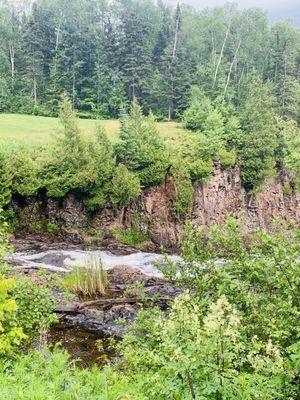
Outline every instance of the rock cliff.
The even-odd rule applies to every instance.
[[[42,219],[58,224],[65,229],[73,231],[87,229],[92,226],[104,234],[110,232],[112,228],[118,228],[125,229],[135,225],[155,243],[170,247],[179,247],[183,237],[184,221],[180,220],[174,215],[173,208],[175,197],[175,189],[170,176],[158,186],[149,188],[144,191],[141,196],[124,209],[118,211],[108,208],[92,214],[86,210],[81,199],[72,194],[62,200],[33,198],[13,200],[13,206],[21,228],[28,226],[28,221],[32,224]],[[252,229],[257,226],[268,229],[273,219],[278,218],[292,221],[300,226],[300,195],[293,187],[293,183],[289,176],[282,173],[281,175],[268,180],[263,191],[255,195],[249,195],[242,186],[239,169],[235,168],[229,171],[222,171],[217,167],[212,177],[208,183],[194,185],[193,208],[191,213],[187,218],[197,226],[210,226],[215,224],[220,225],[224,223],[227,214],[229,213],[242,219],[247,229]]]

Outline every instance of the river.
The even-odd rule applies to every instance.
[[[142,252],[138,252],[127,255],[116,255],[108,251],[85,251],[77,249],[57,249],[38,252],[17,252],[13,254],[10,259],[15,265],[20,265],[24,266],[34,265],[42,268],[45,266],[54,270],[65,272],[72,270],[75,267],[83,267],[90,256],[100,257],[105,269],[110,269],[117,265],[125,265],[129,267],[135,267],[139,269],[145,274],[160,277],[162,276],[161,272],[156,268],[157,263],[164,263],[164,256],[161,254]],[[174,255],[168,255],[168,259],[174,261],[179,261],[181,256]]]
[[[90,257],[100,257],[102,261],[104,268],[108,270],[118,265],[124,265],[128,267],[137,268],[145,274],[150,276],[154,276],[159,278],[163,275],[156,267],[157,263],[163,264],[165,257],[161,254],[142,252],[138,251],[134,253],[126,255],[117,255],[107,251],[85,251],[78,249],[52,249],[44,251],[31,250],[20,252],[16,252],[12,255],[8,255],[5,259],[20,269],[25,269],[29,268],[40,269],[46,268],[53,272],[68,272],[77,267],[84,267]],[[96,363],[100,366],[103,366],[107,360],[112,360],[115,356],[114,350],[110,348],[110,338],[104,336],[100,333],[87,330],[80,326],[66,326],[61,323],[52,327],[48,340],[50,344],[61,343],[62,347],[68,351],[72,359],[78,359],[78,366],[85,367]],[[168,255],[168,259],[175,262],[181,259],[178,255]],[[103,347],[101,350],[97,347],[100,339]]]

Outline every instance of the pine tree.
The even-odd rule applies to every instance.
[[[275,93],[278,100],[278,108],[280,113],[283,118],[292,118],[297,121],[300,117],[300,104],[299,63],[298,49],[300,36],[299,33],[293,27],[289,21],[284,22],[280,21],[275,24],[272,28],[270,37],[271,45],[271,50],[268,73],[273,79],[275,86]]]
[[[144,116],[141,108],[135,99],[132,104],[129,116],[123,120],[120,135],[120,141],[116,148],[117,157],[118,161],[126,165],[128,169],[137,173],[140,178],[141,184],[144,187],[160,183],[164,179],[166,171],[169,165],[168,156],[166,149],[158,132],[153,115]]]
[[[119,14],[121,25],[119,28],[121,33],[120,37],[119,52],[120,69],[123,76],[127,97],[132,101],[136,97],[142,105],[145,111],[149,111],[150,91],[153,76],[152,59],[152,55],[154,47],[154,39],[157,15],[153,3],[148,1],[142,2],[135,0],[119,0],[120,7]]]
[[[203,131],[206,136],[208,140],[209,146],[209,150],[212,156],[216,155],[219,151],[224,143],[224,137],[225,129],[224,120],[221,114],[217,109],[213,109],[208,115],[203,126]]]
[[[82,138],[82,134],[79,128],[75,113],[72,109],[71,101],[65,95],[60,105],[60,122],[62,127],[57,138],[57,142],[52,151],[51,158],[44,167],[43,175],[44,185],[47,189],[47,193],[49,197],[64,197],[70,190],[85,191],[89,183],[90,167],[86,143]]]
[[[208,114],[213,110],[213,107],[211,101],[204,93],[201,89],[197,87],[193,87],[191,95],[191,98],[189,106],[184,113],[183,120],[185,127],[192,130],[196,130],[203,131]]]
[[[90,141],[88,151],[91,165],[90,170],[89,183],[86,189],[86,194],[88,197],[85,202],[86,206],[92,211],[102,208],[108,198],[110,183],[115,173],[116,167],[116,159],[113,147],[107,136],[105,130],[100,126],[98,126],[96,134],[96,141]]]
[[[271,176],[274,172],[276,162],[275,157],[275,153],[277,146],[277,131],[275,119],[274,102],[274,98],[268,86],[264,84],[258,77],[248,88],[248,97],[242,115],[242,125],[244,132],[244,136],[239,152],[239,159],[241,166],[241,173],[244,184],[249,190],[258,189],[264,183],[265,179]]]
[[[284,167],[288,169],[292,174],[298,190],[300,189],[300,129],[296,122],[291,120],[287,121],[279,120],[282,138],[282,145],[281,150],[284,154],[281,154],[283,161]]]
[[[164,101],[165,113],[169,121],[176,116],[179,116],[188,105],[191,85],[191,71],[190,58],[186,51],[185,42],[181,31],[182,23],[182,14],[181,7],[178,5],[173,16],[173,20],[170,27],[170,31],[164,39],[168,40],[168,44],[165,48],[162,55],[158,66],[161,77],[161,87],[159,97],[163,96]]]
[[[136,197],[140,194],[141,190],[139,179],[136,175],[128,170],[125,165],[119,164],[116,170],[113,178],[111,184],[110,197],[112,204],[115,208],[127,206],[131,200]]]
[[[36,3],[33,2],[32,11],[25,20],[24,27],[24,34],[21,41],[23,62],[22,60],[23,70],[22,74],[27,82],[27,89],[29,92],[31,100],[31,109],[34,110],[39,104],[44,97],[45,93],[45,87],[49,74],[49,68],[51,61],[51,31],[49,28],[48,22],[49,16],[45,8],[41,7]]]

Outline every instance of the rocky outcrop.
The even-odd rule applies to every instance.
[[[144,191],[141,196],[124,209],[117,211],[108,207],[96,213],[91,214],[85,208],[81,199],[72,193],[63,200],[29,198],[22,201],[13,200],[13,207],[20,222],[20,226],[24,228],[29,220],[32,225],[43,218],[62,227],[68,231],[73,242],[80,241],[81,236],[78,232],[92,227],[97,231],[101,232],[105,240],[110,236],[109,232],[114,228],[125,229],[135,225],[155,243],[170,248],[175,248],[179,246],[183,238],[184,221],[176,218],[173,211],[175,196],[175,189],[170,176],[158,186],[149,188]],[[300,226],[300,195],[293,189],[293,184],[289,176],[284,174],[268,180],[263,191],[255,195],[249,195],[242,186],[239,169],[235,168],[229,171],[222,171],[217,167],[209,182],[202,184],[195,184],[192,213],[188,218],[197,226],[204,226],[208,227],[215,224],[219,225],[223,224],[228,213],[241,218],[249,230],[257,226],[268,229],[273,219],[278,217],[287,220],[291,220]]]
[[[89,301],[83,302],[75,302],[59,305],[56,310],[61,323],[66,326],[79,326],[90,331],[100,332],[105,335],[112,335],[122,337],[127,330],[128,326],[133,323],[139,310],[156,305],[163,311],[167,311],[171,302],[180,294],[180,290],[175,286],[163,279],[156,277],[143,274],[139,269],[126,266],[127,265],[120,265],[113,268],[108,271],[108,276],[109,286],[104,297]],[[119,323],[121,319],[124,323]]]

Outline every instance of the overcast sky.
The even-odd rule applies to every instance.
[[[266,10],[273,21],[284,18],[291,17],[295,19],[299,24],[300,20],[300,0],[237,0],[235,1],[230,1],[238,4],[240,8],[258,7]],[[198,9],[223,5],[228,1],[224,0],[181,0],[180,3],[187,3],[193,6]],[[176,4],[178,0],[169,0],[171,3]]]

